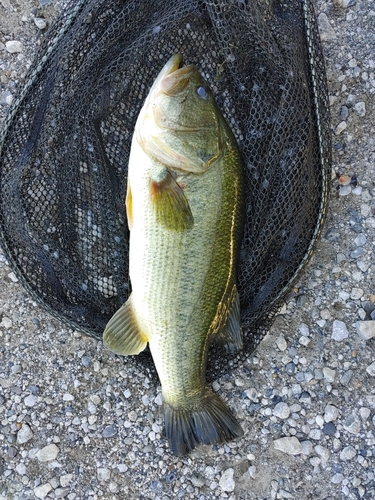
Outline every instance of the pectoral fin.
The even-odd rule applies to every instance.
[[[168,169],[163,168],[154,172],[150,182],[150,197],[151,205],[155,214],[156,222],[173,231],[183,231],[192,228],[194,223],[193,216],[187,199],[182,189],[176,181]]]
[[[215,340],[217,344],[224,347],[229,353],[234,353],[242,349],[243,344],[242,341],[242,332],[240,324],[240,307],[238,291],[236,285],[234,285],[227,300],[223,305],[220,311],[219,326],[218,331],[215,337]]]
[[[113,316],[109,321],[105,329],[103,336],[103,343],[113,352],[120,355],[130,355],[137,354],[144,350],[147,344],[148,340],[147,336],[142,332],[140,330],[135,318],[132,306],[131,295],[128,300]]]

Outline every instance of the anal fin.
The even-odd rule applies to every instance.
[[[242,349],[243,345],[242,338],[242,332],[240,324],[240,306],[237,286],[234,284],[228,299],[223,305],[220,312],[221,317],[219,321],[220,326],[216,335],[215,340],[218,345],[225,347],[226,350],[232,354]]]
[[[112,317],[109,321],[105,329],[103,336],[103,343],[113,352],[120,355],[130,355],[137,354],[144,350],[147,344],[148,340],[147,336],[142,332],[140,330],[135,318],[132,306],[131,295],[128,300]]]

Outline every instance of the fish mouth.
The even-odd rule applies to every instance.
[[[160,88],[162,83],[165,78],[174,73],[181,68],[183,61],[182,55],[180,53],[176,53],[169,59],[160,72],[151,88],[149,95],[152,95],[153,91]]]

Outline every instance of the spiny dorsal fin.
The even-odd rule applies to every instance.
[[[182,189],[168,169],[164,168],[158,171],[158,175],[151,179],[150,184],[150,199],[157,223],[173,231],[184,231],[192,228],[194,223],[193,216],[187,199]]]
[[[144,333],[140,331],[139,327],[136,321],[132,306],[131,295],[128,300],[113,316],[109,321],[105,329],[103,336],[103,342],[110,350],[119,355],[128,355],[137,354],[144,350],[147,344],[148,339]]]

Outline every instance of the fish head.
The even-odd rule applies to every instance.
[[[214,97],[207,83],[194,65],[181,67],[182,61],[181,55],[175,54],[162,69],[150,91],[138,119],[135,132],[137,140],[146,153],[168,167],[177,170],[195,173],[203,173],[218,159],[222,156],[225,145],[223,126],[224,120],[215,102]]]

